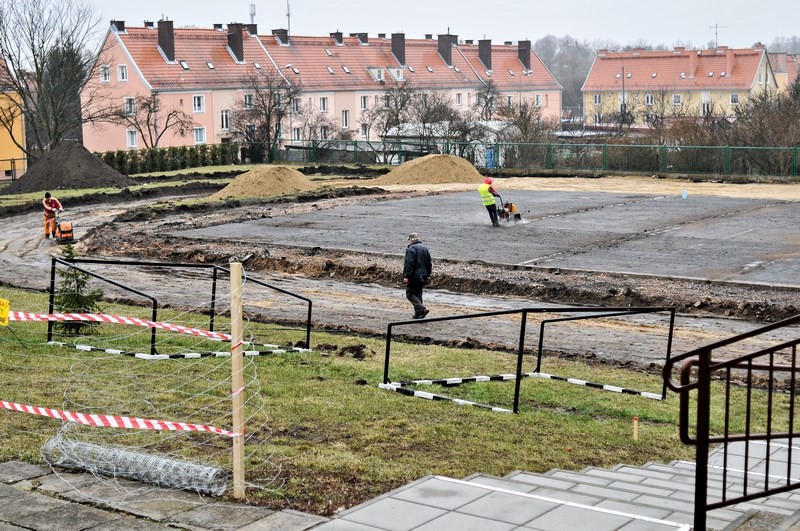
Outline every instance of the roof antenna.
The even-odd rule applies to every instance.
[[[727,28],[727,26],[720,26],[715,22],[715,26],[710,26],[709,29],[714,29],[715,31],[715,49],[718,48],[718,29],[721,28]]]
[[[250,4],[249,9],[250,19],[250,23],[254,25],[254,19],[256,12],[256,5],[254,4]]]
[[[291,34],[290,28],[291,26],[291,14],[290,9],[289,0],[287,0],[287,9],[286,13],[287,21],[287,33]]]

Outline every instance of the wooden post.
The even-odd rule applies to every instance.
[[[633,437],[634,441],[639,441],[639,421],[638,417],[633,417]]]
[[[233,432],[237,434],[233,439],[233,498],[240,500],[245,499],[244,462],[244,432],[243,395],[244,391],[243,360],[242,299],[242,263],[235,262],[230,264],[231,288],[231,358],[232,406]]]

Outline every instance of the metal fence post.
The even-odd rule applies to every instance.
[[[661,172],[666,173],[668,169],[668,149],[665,143],[664,145],[661,146]]]
[[[791,175],[797,176],[799,172],[798,169],[798,148],[794,146],[791,150]]]

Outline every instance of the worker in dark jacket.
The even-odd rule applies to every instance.
[[[413,305],[415,312],[412,319],[421,319],[428,315],[429,311],[423,304],[423,288],[427,283],[432,271],[432,264],[429,251],[426,246],[422,244],[417,233],[411,233],[408,237],[408,243],[405,254],[403,277],[403,282],[406,287],[406,297]]]

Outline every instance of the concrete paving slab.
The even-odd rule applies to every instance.
[[[8,461],[10,462],[0,463],[0,482],[9,484],[19,482],[24,480],[46,475],[51,473],[51,470],[47,467],[27,463],[18,461]]]
[[[339,516],[338,521],[352,522],[369,526],[379,529],[385,529],[395,531],[405,531],[414,529],[447,513],[448,510],[388,497],[384,498],[358,506],[355,510],[351,509]],[[320,529],[328,530],[328,524],[323,524]]]
[[[480,487],[446,481],[438,478],[429,478],[428,480],[415,484],[414,488],[403,490],[392,495],[393,498],[449,510],[453,510],[482,497],[488,495],[490,491]]]
[[[15,525],[21,525],[19,522],[30,516],[65,507],[69,502],[34,493],[23,493],[23,496],[9,497],[5,498],[5,503],[0,503],[0,521],[11,523]]]
[[[283,510],[251,523],[240,528],[241,531],[257,531],[261,530],[278,531],[297,531],[309,529],[320,529],[316,526],[330,520],[328,518],[301,512],[290,510]]]
[[[562,531],[568,529],[586,529],[589,522],[592,531],[614,531],[634,520],[629,517],[605,513],[575,507],[561,506],[527,523],[524,527],[544,531]]]
[[[510,531],[518,527],[514,524],[510,524],[476,516],[454,512],[449,512],[434,520],[416,528],[415,531]]]
[[[271,515],[275,512],[265,508],[219,503],[210,503],[178,513],[168,518],[168,522],[197,527],[202,527],[223,530],[232,530],[240,528]]]
[[[39,531],[78,531],[102,525],[121,518],[119,514],[73,503],[67,503],[23,518],[15,519],[13,523]]]
[[[520,496],[503,492],[492,492],[486,496],[460,507],[458,512],[489,519],[510,524],[522,525],[537,517],[557,507],[557,503]]]

